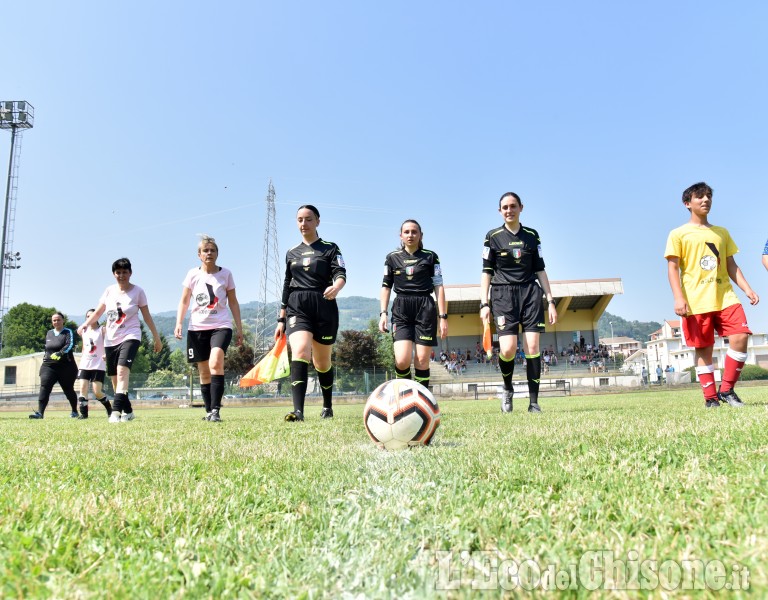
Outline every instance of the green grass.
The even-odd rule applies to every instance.
[[[544,414],[528,415],[520,398],[512,415],[501,415],[497,401],[443,401],[443,422],[432,447],[394,453],[379,452],[368,439],[362,424],[362,405],[338,406],[334,421],[319,421],[319,407],[310,407],[306,423],[283,423],[284,408],[223,409],[223,424],[201,422],[201,409],[140,411],[132,424],[108,424],[93,402],[89,421],[70,420],[65,412],[49,412],[44,421],[31,421],[21,413],[0,413],[2,455],[0,466],[0,597],[102,598],[257,597],[471,597],[473,581],[489,577],[484,558],[554,564],[563,570],[590,550],[611,550],[617,559],[659,560],[722,560],[728,569],[735,563],[749,570],[750,591],[758,597],[768,590],[765,562],[768,558],[768,387],[744,387],[740,393],[749,406],[705,411],[699,391],[666,391],[542,400]],[[442,551],[453,551],[452,571],[440,570]],[[447,592],[434,589],[442,575],[459,589]],[[464,549],[472,560],[459,558]]]

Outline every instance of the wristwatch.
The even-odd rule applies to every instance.
[[[487,303],[481,303],[480,306],[480,310],[481,310],[486,307],[489,307],[489,304]]]
[[[438,315],[440,319],[446,319],[448,318],[448,314],[446,313],[444,314],[440,314]]]

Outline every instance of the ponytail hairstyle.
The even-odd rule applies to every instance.
[[[319,211],[315,206],[310,204],[300,206],[297,210],[298,211],[303,209],[307,209],[314,213],[314,214],[318,220],[320,219],[320,215]]]
[[[406,223],[411,223],[415,224],[418,228],[420,236],[419,239],[418,248],[419,250],[423,249],[423,232],[420,224],[414,219],[407,219],[401,224],[400,231],[402,235],[403,227]],[[405,248],[405,243],[401,240],[400,248],[403,249]]]

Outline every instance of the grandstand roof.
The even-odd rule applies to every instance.
[[[601,279],[550,281],[551,289],[559,311],[565,299],[568,310],[593,309],[603,297],[623,294],[623,284],[620,278]],[[448,314],[462,314],[478,312],[480,300],[480,284],[465,284],[463,285],[444,285]]]

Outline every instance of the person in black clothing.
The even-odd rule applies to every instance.
[[[73,357],[74,341],[74,335],[71,329],[64,327],[65,319],[61,312],[56,312],[51,317],[53,328],[47,332],[45,340],[45,353],[39,374],[41,382],[38,401],[38,410],[29,416],[30,419],[43,419],[53,386],[58,382],[71,406],[70,418],[78,418],[77,405],[77,395],[74,389],[74,385],[77,374],[77,367]]]
[[[292,353],[290,372],[294,410],[284,416],[286,421],[303,421],[309,362],[311,358],[317,374],[323,397],[323,407],[320,418],[333,418],[332,391],[334,376],[331,362],[332,346],[336,338],[339,319],[336,298],[346,282],[346,271],[344,261],[339,248],[336,244],[320,239],[317,233],[320,217],[318,209],[311,205],[303,205],[297,211],[297,223],[303,242],[286,253],[286,268],[281,307],[274,336],[276,341],[286,332]]]
[[[423,248],[421,227],[417,221],[410,219],[402,223],[400,232],[401,248],[387,255],[380,297],[381,308],[379,326],[380,332],[386,332],[389,300],[393,289],[397,295],[392,308],[392,331],[396,368],[396,379],[411,379],[411,363],[414,343],[416,347],[414,363],[415,371],[414,380],[428,388],[430,377],[430,358],[432,347],[437,345],[438,319],[440,336],[443,340],[447,335],[447,314],[441,267],[437,254]],[[437,311],[432,294],[433,290],[437,300]]]
[[[483,322],[489,322],[492,311],[499,340],[500,350],[499,363],[504,385],[501,409],[504,413],[512,412],[514,358],[519,330],[522,326],[529,394],[529,412],[541,412],[538,399],[541,364],[539,347],[540,333],[545,330],[544,315],[544,295],[548,306],[548,316],[550,324],[557,323],[557,312],[543,260],[539,235],[536,230],[521,225],[520,220],[523,205],[518,195],[508,191],[500,197],[499,210],[505,225],[487,232],[483,249],[483,267],[481,279],[481,294],[480,317]]]

